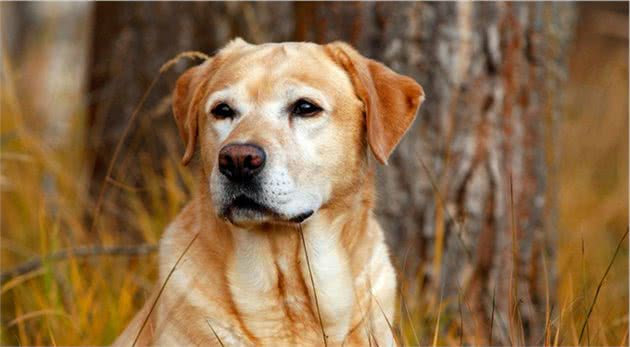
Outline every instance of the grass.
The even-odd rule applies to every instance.
[[[132,240],[110,213],[111,208],[105,201],[103,218],[99,219],[97,233],[90,232],[84,220],[93,213],[95,202],[88,199],[80,131],[72,132],[77,138],[67,139],[67,145],[61,148],[52,148],[43,141],[31,124],[38,124],[24,110],[11,85],[11,71],[5,59],[0,105],[2,112],[2,178],[1,182],[2,224],[1,261],[3,270],[37,256],[45,257],[59,250],[87,245],[111,246],[126,245],[142,242],[155,243],[166,225],[186,201],[187,191],[193,180],[190,174],[182,170],[176,161],[164,161],[166,180],[147,170],[144,179],[154,202],[147,207],[134,192],[118,189],[128,207],[126,217],[134,221],[131,225],[143,240]],[[2,327],[0,338],[1,344],[42,345],[90,345],[111,343],[145,300],[145,295],[152,287],[157,272],[154,255],[135,257],[121,257],[103,256],[87,258],[72,256],[61,262],[43,262],[43,268],[16,277],[2,285]],[[80,129],[82,124],[72,124],[73,129]],[[184,187],[176,183],[176,179],[184,181]]]
[[[108,254],[86,256],[76,253],[57,261],[47,257],[60,251],[85,246],[109,247],[156,243],[168,222],[173,219],[195,188],[195,177],[178,163],[179,153],[168,153],[162,165],[163,176],[143,165],[143,187],[129,187],[113,179],[100,199],[94,201],[89,198],[80,118],[78,114],[69,134],[74,134],[62,147],[52,147],[45,141],[35,115],[30,114],[14,90],[9,62],[3,59],[0,105],[2,111],[0,140],[1,160],[0,182],[2,211],[1,224],[1,262],[3,270],[41,256],[41,266],[20,274],[1,284],[2,310],[0,343],[15,345],[101,345],[111,343],[146,300],[146,295],[155,284],[157,266],[154,254],[119,256]],[[575,116],[562,125],[563,157],[559,172],[560,220],[557,266],[559,270],[557,306],[549,306],[541,322],[546,327],[544,345],[626,345],[628,336],[628,249],[625,243],[618,243],[627,227],[627,118],[619,117],[616,109],[604,112],[605,122],[588,117],[589,108],[580,104],[582,98],[577,92],[567,112]],[[474,331],[460,331],[463,310],[470,310],[464,297],[441,297],[432,304],[418,299],[409,289],[411,283],[402,283],[400,289],[401,309],[396,320],[403,345],[460,345],[466,341],[475,341]],[[594,126],[602,133],[613,134],[596,143],[574,141],[586,137]],[[443,309],[452,303],[460,306],[456,315]],[[113,205],[112,191],[124,202],[122,207]],[[96,211],[100,216],[93,226],[86,222]],[[607,66],[606,76],[613,78],[619,71]],[[148,203],[137,194],[139,188],[148,199]]]

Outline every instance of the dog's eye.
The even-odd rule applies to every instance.
[[[322,111],[322,108],[313,103],[303,99],[300,99],[294,103],[290,112],[294,115],[302,117],[308,117],[313,116]]]
[[[235,112],[228,104],[224,103],[220,103],[212,109],[211,113],[218,119],[233,118],[235,114]]]

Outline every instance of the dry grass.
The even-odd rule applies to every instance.
[[[571,73],[567,93],[565,118],[560,127],[560,155],[558,185],[560,210],[558,242],[560,248],[557,259],[559,292],[559,305],[574,308],[566,312],[562,330],[570,343],[577,343],[582,325],[596,287],[619,240],[628,226],[628,38],[601,35],[591,28],[602,28],[601,24],[587,22],[599,18],[605,19],[597,5],[581,7],[583,12],[598,12],[600,16],[591,16],[578,27],[578,40],[574,45],[570,69]],[[612,268],[586,330],[582,343],[599,345],[608,344],[614,345],[627,344],[628,326],[628,248],[626,243]]]
[[[561,127],[562,156],[558,181],[560,220],[558,251],[559,287],[556,307],[550,307],[541,322],[546,328],[545,345],[579,345],[583,326],[583,345],[626,345],[628,333],[628,247],[622,247],[600,289],[599,284],[627,225],[628,118],[623,116],[628,108],[626,45],[625,52],[611,51],[611,62],[583,75],[584,80],[572,81],[586,87],[572,90],[568,100],[567,119]],[[164,228],[188,199],[188,192],[194,190],[195,179],[178,164],[178,153],[168,153],[163,164],[163,176],[145,166],[142,191],[148,203],[139,196],[137,189],[112,181],[107,190],[121,195],[125,206],[115,213],[108,193],[100,203],[89,198],[80,121],[71,125],[75,137],[68,139],[63,147],[51,148],[44,140],[35,115],[26,112],[21,98],[16,94],[8,60],[3,60],[0,107],[2,111],[0,141],[1,159],[0,184],[2,209],[1,228],[1,262],[4,270],[37,256],[45,257],[58,251],[83,245],[114,246],[157,242]],[[156,267],[154,255],[119,257],[107,255],[84,257],[74,254],[61,261],[43,261],[43,266],[15,277],[1,284],[2,306],[2,323],[0,343],[15,345],[99,345],[111,343],[144,302],[155,281]],[[474,336],[465,336],[446,322],[457,322],[459,318],[441,309],[456,300],[463,311],[467,303],[459,298],[441,298],[433,306],[410,296],[405,283],[401,285],[401,311],[397,320],[403,345],[461,345],[462,341],[474,341]],[[93,228],[86,221],[101,205],[103,210]],[[121,227],[121,218],[140,238],[130,239]],[[592,102],[594,94],[599,96],[598,103]],[[597,290],[599,294],[596,304],[594,298]]]
[[[33,116],[26,114],[12,84],[12,70],[4,59],[2,90],[0,104],[2,111],[2,163],[1,179],[2,227],[1,258],[3,270],[37,256],[44,257],[60,250],[85,245],[113,246],[131,244],[124,231],[109,212],[102,214],[95,232],[91,233],[84,220],[94,212],[95,202],[88,199],[80,124],[72,124],[76,138],[67,139],[65,147],[51,149],[31,125],[37,123]],[[0,342],[13,345],[90,345],[111,343],[144,301],[146,293],[152,288],[156,272],[154,255],[136,257],[119,257],[103,256],[87,258],[72,256],[61,262],[44,262],[42,268],[14,278],[2,285],[2,326]],[[133,216],[131,225],[142,237],[141,242],[155,243],[168,221],[172,219],[186,200],[187,187],[191,187],[193,179],[190,174],[182,170],[176,160],[165,160],[165,177],[158,177],[151,171],[144,172],[144,178],[153,202],[147,206],[136,193],[117,188],[128,206],[128,217]]]

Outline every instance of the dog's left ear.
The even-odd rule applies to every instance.
[[[197,105],[203,96],[201,92],[204,78],[211,63],[211,59],[200,65],[188,69],[178,78],[173,93],[173,114],[179,130],[180,135],[184,142],[186,147],[185,152],[181,161],[183,165],[187,165],[193,157],[196,145],[198,116],[197,113],[198,109]]]
[[[364,57],[349,45],[342,42],[334,42],[324,46],[329,56],[338,64],[346,70],[353,84],[355,91],[364,104],[365,110],[368,143],[374,155],[381,163],[386,164],[389,157],[415,119],[418,108],[424,100],[424,92],[421,86],[412,79],[397,73],[380,63]]]

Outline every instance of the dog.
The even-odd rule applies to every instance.
[[[295,42],[254,45],[236,38],[203,63],[189,69],[178,78],[173,94],[173,113],[186,149],[181,162],[188,165],[199,146],[201,173],[200,189],[166,230],[159,245],[159,286],[114,345],[295,346],[389,346],[397,344],[392,329],[395,310],[397,281],[381,228],[373,215],[375,169],[378,162],[384,164],[415,118],[425,93],[419,84],[362,55],[343,41],[326,44]]]

